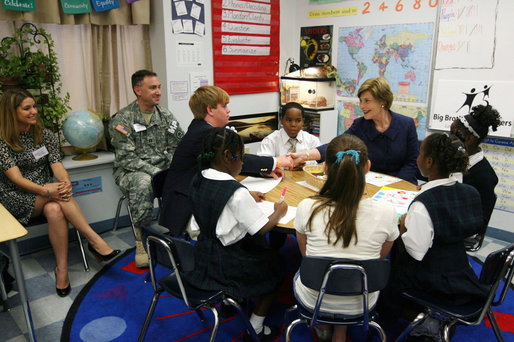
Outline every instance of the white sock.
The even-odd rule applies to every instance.
[[[259,334],[263,329],[263,324],[265,317],[263,316],[259,316],[253,313],[252,314],[249,321],[257,334]]]

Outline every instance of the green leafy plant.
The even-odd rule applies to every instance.
[[[57,56],[54,50],[54,41],[49,33],[31,23],[26,23],[16,29],[12,36],[3,38],[0,45],[0,83],[4,89],[7,83],[17,79],[20,83],[16,86],[31,90],[35,96],[40,116],[44,126],[59,134],[66,115],[71,109],[69,104],[70,96],[68,92],[62,93],[62,85]]]

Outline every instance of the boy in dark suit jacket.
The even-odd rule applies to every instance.
[[[163,190],[162,207],[159,223],[170,229],[170,233],[175,236],[183,233],[192,214],[192,209],[189,197],[190,187],[192,178],[199,170],[197,159],[201,149],[204,135],[213,127],[223,127],[228,124],[230,111],[228,107],[229,95],[221,88],[214,86],[202,86],[197,89],[190,99],[189,105],[194,117],[188,128],[187,132],[175,151],[165,182]],[[274,158],[249,154],[245,154],[242,173],[254,175],[270,175],[274,177],[283,177],[283,172],[279,167],[287,167],[292,169],[292,162],[291,158],[284,156]]]

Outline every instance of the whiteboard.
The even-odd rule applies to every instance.
[[[440,8],[439,29],[437,50],[436,69],[459,68],[463,69],[482,68],[491,68],[493,65],[497,11],[498,5],[498,0],[462,0],[458,1],[441,1]]]

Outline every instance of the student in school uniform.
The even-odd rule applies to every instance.
[[[305,112],[303,106],[295,102],[290,102],[281,108],[280,121],[283,127],[275,131],[263,139],[257,154],[265,156],[281,156],[287,153],[305,152],[317,147],[321,144],[319,138],[307,132],[302,130],[305,118]],[[316,161],[310,161],[306,163],[316,163]]]
[[[194,117],[189,126],[186,133],[177,147],[167,173],[163,189],[162,208],[159,223],[170,229],[170,233],[175,236],[182,234],[186,229],[192,213],[191,203],[189,199],[190,186],[192,178],[198,171],[197,158],[201,149],[203,137],[214,127],[223,127],[228,124],[230,110],[228,106],[229,96],[222,88],[209,85],[199,87],[190,98],[189,105]],[[292,167],[292,160],[288,157],[283,156],[274,158],[249,154],[245,154],[242,172],[253,175],[269,175],[276,178],[284,175],[279,166]]]
[[[472,108],[471,114],[460,117],[453,122],[451,126],[451,132],[460,139],[464,145],[469,158],[469,163],[467,169],[463,176],[463,183],[471,185],[477,189],[480,194],[482,202],[482,209],[484,225],[483,230],[479,233],[485,233],[496,201],[496,197],[494,190],[498,182],[498,178],[493,168],[485,157],[483,152],[479,145],[484,141],[488,134],[490,126],[494,132],[500,124],[500,113],[489,105],[479,105]]]
[[[417,164],[422,175],[428,178],[428,182],[423,185],[420,191],[411,204],[407,213],[400,220],[400,237],[393,248],[391,257],[392,267],[390,281],[387,287],[381,294],[379,312],[383,318],[403,316],[408,319],[412,319],[423,309],[406,300],[400,295],[403,290],[417,289],[447,303],[462,304],[487,296],[487,286],[481,284],[469,263],[464,244],[465,238],[479,232],[483,225],[480,195],[474,187],[459,183],[452,173],[464,172],[468,163],[468,158],[465,152],[457,147],[446,134],[435,133],[425,138],[421,146]],[[431,333],[436,337],[440,333],[438,324]],[[430,327],[429,320],[426,325]]]
[[[255,203],[264,199],[264,194],[251,192],[233,178],[242,170],[244,145],[238,134],[227,128],[211,128],[205,136],[199,160],[207,168],[198,173],[193,180],[190,195],[193,211],[193,219],[201,229],[195,247],[195,268],[186,278],[188,282],[199,288],[207,290],[221,290],[236,299],[259,297],[249,321],[262,341],[275,341],[281,330],[262,326],[276,292],[283,280],[285,270],[278,251],[263,244],[264,234],[273,228],[287,211],[286,202],[275,203],[275,210],[268,218]]]
[[[365,144],[356,136],[344,134],[336,137],[328,144],[326,152],[325,171],[328,179],[318,195],[303,200],[298,206],[295,224],[297,240],[302,255],[319,256],[360,260],[386,257],[399,234],[397,226],[397,214],[395,208],[386,203],[377,203],[368,198],[364,198],[365,184],[365,175],[371,167]],[[353,315],[362,312],[362,300],[361,296],[345,297],[326,295],[320,312],[327,314]],[[295,298],[306,306],[314,308],[318,292],[304,286],[298,272],[294,281]],[[335,326],[332,341],[345,341],[346,326]],[[328,340],[331,326],[321,326],[316,329],[319,340]],[[369,304],[374,307],[378,297],[378,291],[369,294]]]

